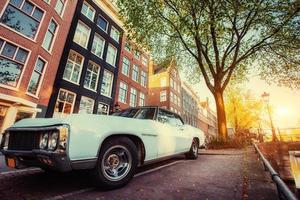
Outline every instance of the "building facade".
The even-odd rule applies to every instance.
[[[198,122],[198,114],[199,110],[198,103],[200,99],[199,98],[195,93],[190,86],[183,82],[182,85],[181,93],[182,95],[182,115],[181,115],[185,122],[186,123],[198,128],[200,128],[200,124]]]
[[[207,101],[203,101],[198,104],[199,107],[198,122],[200,126],[200,127],[204,132],[208,141],[214,138],[216,138],[218,137],[217,118],[216,113],[210,108],[208,99],[205,100]]]
[[[120,66],[118,74],[117,87],[116,92],[115,105],[119,105],[120,109],[125,109],[129,107],[142,106],[148,105],[148,76],[149,76],[148,72],[149,54],[140,47],[135,43],[127,39],[127,37],[123,36],[120,64],[118,65]]]
[[[47,109],[60,59],[76,6],[77,0],[2,0],[0,6],[0,133],[20,119],[32,117],[44,117]]]
[[[47,113],[47,117],[59,117],[74,113],[83,113],[108,114],[113,107],[114,102],[120,55],[123,30],[120,22],[115,15],[113,6],[109,1],[93,0],[79,0],[73,19],[62,57],[60,61],[59,68],[56,79]]]
[[[150,61],[149,70],[149,105],[155,105],[172,111],[181,115],[182,111],[182,105],[181,86],[181,82],[177,67],[176,62],[174,58],[167,60],[160,64],[154,65],[154,61]]]

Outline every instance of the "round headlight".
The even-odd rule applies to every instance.
[[[47,147],[48,141],[49,136],[48,133],[44,133],[44,135],[43,133],[40,140],[40,144],[39,145],[41,149],[45,149]]]
[[[54,133],[50,134],[49,142],[48,143],[48,147],[50,150],[54,150],[56,148],[58,140],[58,136],[59,136],[58,132],[52,132]]]

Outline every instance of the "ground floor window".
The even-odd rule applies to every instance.
[[[80,103],[79,112],[80,113],[92,114],[93,112],[94,104],[94,100],[90,98],[83,96],[82,95]]]
[[[66,90],[60,89],[57,100],[55,106],[54,112],[54,116],[60,116],[66,114],[71,114],[73,111],[74,104],[76,95],[73,93]]]
[[[98,102],[98,105],[97,114],[104,115],[108,115],[109,113],[109,105],[106,104],[101,102]]]

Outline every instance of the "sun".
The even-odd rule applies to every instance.
[[[290,112],[288,108],[284,107],[278,107],[275,111],[276,116],[280,117],[284,117],[288,116]]]

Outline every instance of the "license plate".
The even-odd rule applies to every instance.
[[[17,167],[16,166],[16,159],[14,158],[7,158],[7,163],[8,167],[13,168]]]

